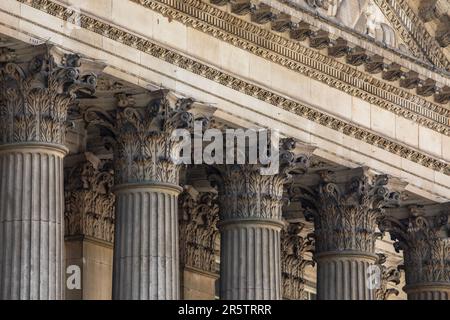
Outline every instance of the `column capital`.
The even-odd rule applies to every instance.
[[[84,236],[93,238],[111,243],[114,241],[114,225],[115,217],[114,212],[115,196],[112,191],[114,175],[111,160],[103,160],[90,153],[86,153],[77,157],[79,159],[69,159],[71,162],[75,160],[75,164],[65,169],[65,183],[64,187],[65,201],[65,210],[64,214],[65,224],[65,236]]]
[[[375,243],[376,238],[382,236],[377,231],[377,226],[384,213],[384,207],[393,205],[399,201],[399,194],[389,190],[388,185],[389,180],[388,176],[375,174],[366,167],[345,170],[334,173],[327,171],[320,171],[313,177],[308,177],[309,181],[297,181],[290,189],[290,196],[300,200],[306,218],[315,223],[316,251],[317,255],[328,253],[345,251],[351,253],[360,254],[364,253],[374,257]]]
[[[406,285],[405,290],[413,289],[420,286],[433,286],[437,287],[444,286],[450,293],[450,225],[449,221],[450,209],[450,203],[427,205],[421,206],[417,205],[391,211],[389,216],[383,219],[380,225],[380,230],[390,232],[392,240],[395,240],[394,247],[398,253],[401,249],[404,254],[404,267],[406,275]]]
[[[305,284],[304,273],[305,269],[308,265],[312,266],[316,265],[313,260],[307,259],[306,254],[314,250],[314,239],[308,235],[303,237],[301,233],[305,225],[301,223],[288,223],[281,233],[281,262],[283,298],[295,300],[304,300],[304,282]]]
[[[173,132],[177,129],[190,129],[193,125],[193,115],[188,111],[194,100],[185,98],[173,99],[168,90],[158,90],[148,93],[147,103],[138,106],[132,96],[124,94],[117,95],[117,109],[113,112],[107,112],[93,108],[87,110],[84,116],[86,122],[91,125],[97,125],[101,127],[112,143],[114,151],[114,157],[116,177],[116,185],[138,183],[166,183],[178,185],[179,167],[177,161],[180,155],[182,143],[173,138]]]
[[[56,47],[47,45],[42,45],[35,48],[35,53],[32,58],[16,57],[16,59],[5,64],[0,69],[0,144],[9,144],[33,142],[64,145],[67,125],[67,113],[69,108],[74,101],[78,93],[83,92],[91,95],[95,91],[96,75],[92,72],[86,71],[81,67],[85,60],[79,54],[65,53]]]
[[[180,194],[179,199],[180,213],[179,217],[180,233],[180,259],[182,264],[186,266],[191,267],[207,272],[212,273],[216,273],[215,250],[215,245],[219,238],[219,232],[217,228],[217,222],[219,218],[219,209],[217,201],[217,194],[209,192],[198,194],[194,196],[187,190]]]
[[[309,152],[295,154],[296,143],[292,138],[280,139],[279,164],[279,169],[277,174],[262,174],[261,169],[267,166],[260,164],[228,164],[215,166],[216,171],[210,173],[209,178],[219,189],[219,200],[222,207],[220,213],[221,225],[237,220],[241,221],[246,220],[250,222],[253,220],[273,221],[281,227],[284,225],[281,221],[282,213],[284,185],[289,181],[293,173],[304,173],[309,165],[310,148],[305,148]]]
[[[384,264],[386,264],[386,255],[381,253],[377,253],[378,258],[376,262],[380,272],[380,281],[379,286],[376,290],[374,295],[376,300],[387,300],[390,296],[394,295],[398,296],[399,292],[397,289],[392,287],[392,285],[399,285],[400,283],[401,274],[398,268],[392,267],[388,267]]]

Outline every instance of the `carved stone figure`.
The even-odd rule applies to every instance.
[[[344,25],[351,28],[355,28],[355,27],[366,8],[369,0],[342,0],[336,6],[336,16],[335,14],[336,19]]]

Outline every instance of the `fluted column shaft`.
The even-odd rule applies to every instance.
[[[156,184],[154,185],[124,185],[117,188],[116,193],[117,198],[116,215],[116,230],[114,258],[113,293],[113,299],[153,300],[174,299],[179,298],[179,269],[178,236],[178,195],[181,191],[180,187],[173,185]]]
[[[64,295],[63,284],[64,273],[63,268],[63,160],[66,150],[59,147],[42,145],[25,144],[21,145],[0,146],[0,299],[62,299]]]
[[[331,254],[317,255],[315,258],[317,262],[317,295],[320,300],[374,300],[374,290],[368,288],[367,283],[367,271],[370,265],[373,265],[376,258],[369,255],[365,256],[360,254],[353,255],[344,253],[339,253],[335,254]]]
[[[265,223],[261,221],[240,222],[221,224],[220,228],[221,232],[221,282],[220,295],[221,299],[230,300],[253,300],[268,299],[272,300],[281,298],[280,236],[281,224],[274,224],[269,221]]]
[[[436,285],[437,286],[429,285],[429,286],[426,285],[414,288],[412,287],[406,289],[408,293],[408,300],[450,300],[450,285],[446,286],[442,286]]]
[[[55,47],[44,44],[33,49],[35,55],[28,61],[6,62],[0,70],[0,299],[64,299],[63,281],[65,274],[63,270],[63,209],[64,205],[63,170],[63,158],[68,150],[64,147],[69,105],[73,103],[77,92],[82,89],[84,93],[95,91],[96,77],[93,73],[80,74],[80,56],[75,54],[64,54]]]
[[[289,167],[290,163],[283,163],[279,174],[267,175],[261,174],[259,165],[249,165],[221,166],[219,186],[220,217],[218,226],[221,234],[220,298],[226,300],[281,299],[281,254],[280,250],[281,230],[284,226],[282,215],[284,174]],[[288,151],[284,150],[285,154],[293,156]]]
[[[181,142],[173,138],[174,130],[191,128],[194,116],[185,110],[193,102],[189,99],[180,99],[173,103],[167,99],[168,91],[162,90],[153,93],[150,102],[141,107],[136,107],[133,99],[128,99],[126,95],[119,96],[119,106],[115,119],[107,115],[100,116],[97,111],[87,112],[88,119],[108,121],[101,124],[108,127],[114,141],[114,156],[116,208],[115,213],[115,236],[113,266],[113,299],[131,300],[163,300],[179,298],[178,196],[182,189],[179,185],[179,161]]]

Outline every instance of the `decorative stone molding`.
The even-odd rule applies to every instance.
[[[171,138],[174,129],[190,127],[193,120],[192,115],[186,111],[190,101],[181,100],[173,107],[164,99],[154,101],[143,109],[127,107],[119,109],[117,125],[119,132],[115,156],[115,162],[118,169],[117,178],[118,183],[125,183],[147,181],[156,181],[177,184],[178,180],[179,167],[175,162],[179,155],[181,144]]]
[[[445,174],[450,175],[450,165],[404,145],[385,138],[334,117],[255,85],[237,78],[175,52],[157,45],[146,39],[138,37],[81,13],[82,27],[135,48],[170,63],[223,85],[244,93],[298,115],[306,118],[311,121],[333,129],[392,153],[431,169],[443,172]],[[408,118],[418,120],[421,124],[430,128],[435,128],[430,122],[419,120],[415,114],[407,112],[403,114],[402,108],[397,106],[387,104],[368,95],[366,91],[357,96],[382,107],[388,107],[392,111]],[[47,0],[41,2],[32,2],[31,6],[63,19],[67,19],[68,13],[67,8]],[[450,131],[447,125],[442,127],[444,134],[449,135]],[[405,103],[410,103],[413,97],[409,97]],[[389,94],[395,91],[394,87],[389,89]],[[403,98],[395,97],[396,101]],[[354,90],[349,87],[344,90]],[[333,86],[334,81],[328,83]]]
[[[397,268],[389,267],[385,266],[386,259],[386,255],[378,253],[380,254],[377,254],[378,258],[376,264],[379,268],[381,272],[380,277],[381,275],[380,287],[376,289],[375,294],[375,300],[388,300],[389,297],[393,295],[398,295],[399,291],[395,288],[389,286],[395,285],[399,285],[401,276],[400,272]]]
[[[333,176],[328,172],[319,172],[320,177],[318,185],[310,188],[298,186],[291,188],[290,192],[292,197],[301,201],[305,216],[309,221],[314,221],[315,229],[315,250],[316,254],[331,252],[354,251],[371,255],[375,254],[375,240],[382,235],[377,230],[377,225],[384,215],[383,207],[398,201],[398,194],[387,189],[388,177],[384,175],[370,175],[367,168],[362,168],[355,170],[349,170],[348,176],[335,183]]]
[[[187,192],[183,192],[179,197],[179,202],[180,208],[179,213],[180,245],[180,264],[216,274],[215,247],[219,237],[219,232],[217,228],[217,222],[219,218],[219,207],[217,201],[217,195],[213,193],[200,193],[196,199]]]
[[[436,287],[431,291],[438,291],[442,290],[447,292],[447,299],[450,292],[450,254],[449,221],[450,207],[448,203],[447,204],[428,206],[412,206],[407,209],[409,217],[404,218],[386,217],[379,226],[382,231],[388,231],[395,242],[394,246],[397,251],[403,250],[404,258],[404,266],[406,278],[406,284],[405,291],[414,295],[416,291],[426,291],[428,286]]]
[[[168,183],[177,185],[179,176],[179,166],[176,162],[180,155],[182,143],[172,138],[174,129],[188,128],[193,125],[193,115],[187,111],[193,101],[189,99],[179,99],[173,104],[167,97],[167,91],[160,90],[152,93],[152,99],[146,106],[142,107],[135,106],[134,100],[126,95],[119,95],[117,110],[114,115],[109,114],[96,108],[88,109],[85,115],[85,120],[89,123],[98,125],[106,128],[113,138],[115,175],[116,185],[131,183],[150,182],[157,182]]]
[[[306,300],[306,295],[304,291],[304,272],[307,265],[314,266],[314,261],[306,259],[305,254],[312,251],[314,247],[314,239],[309,237],[305,238],[300,235],[304,225],[300,223],[290,223],[281,231],[281,262],[283,298],[290,300]]]
[[[449,134],[448,126],[450,122],[448,109],[425,100],[409,92],[364,73],[341,62],[302,45],[297,40],[293,40],[233,16],[200,0],[178,1],[163,0],[142,2],[138,0],[132,0],[166,16],[170,17],[199,30],[269,60],[312,78],[376,105],[403,116],[410,114],[405,118],[412,119],[424,118],[421,124],[435,122],[434,129]],[[436,113],[437,118],[426,116],[430,110]],[[304,35],[315,36],[317,32],[303,32]]]
[[[448,70],[450,66],[450,62],[445,55],[439,48],[436,42],[426,30],[423,25],[405,1],[401,0],[397,1],[391,0],[392,1],[373,0],[390,23],[394,29],[398,31],[402,39],[406,44],[412,55],[424,61],[414,61],[419,64],[428,65],[428,59],[439,68]],[[342,0],[337,0],[327,1],[322,1],[328,4],[328,9],[324,6],[320,6],[325,10],[328,10],[327,16],[335,17]],[[297,1],[289,0],[274,0],[303,13],[309,14]],[[341,30],[351,33],[357,33],[353,29],[349,29],[341,26],[340,24],[335,24],[332,20],[327,20],[326,22]],[[404,59],[410,59],[406,55]]]
[[[102,160],[96,159],[94,155],[89,155],[85,160],[72,167],[65,169],[65,210],[64,214],[65,222],[65,236],[85,236],[105,241],[110,243],[114,242],[114,215],[115,196],[111,190],[113,183],[113,173],[111,161]]]
[[[329,5],[333,4],[332,3],[332,0],[306,0],[306,3],[310,6],[314,8],[322,8],[326,10],[328,10]]]
[[[448,110],[394,86],[386,83],[320,54],[316,51],[309,49],[276,34],[267,34],[270,39],[276,39],[271,42],[264,37],[268,30],[255,30],[262,36],[254,37],[252,30],[258,26],[249,24],[250,29],[239,32],[239,36],[231,36],[231,32],[241,25],[247,26],[246,22],[241,21],[232,15],[228,17],[226,13],[198,0],[198,5],[208,7],[201,10],[189,7],[189,12],[197,16],[208,17],[208,24],[181,12],[152,1],[142,3],[135,0],[138,4],[142,4],[156,11],[218,37],[233,44],[285,66],[338,89],[407,118],[419,122],[423,125],[448,135],[450,134],[449,125]],[[131,34],[91,17],[81,14],[80,19],[82,27],[124,44],[153,55],[194,72],[179,55],[156,45],[146,39]],[[67,19],[69,9],[48,0],[38,2],[34,1],[27,4],[63,19]],[[263,48],[244,39],[255,39],[262,43],[270,43],[270,48]],[[210,79],[216,79],[217,75],[206,75],[203,70],[199,74],[204,75]],[[196,61],[194,62],[195,69],[204,66]],[[185,9],[189,4],[175,2]],[[336,71],[341,69],[339,79],[335,78]],[[226,27],[227,31],[219,29],[215,25]],[[217,17],[227,18],[227,21],[222,20]],[[211,12],[215,14],[209,15],[204,12]],[[360,86],[364,82],[364,89]],[[214,26],[209,24],[214,22]],[[283,55],[287,53],[289,57]],[[23,2],[26,0],[17,0]]]
[[[96,83],[96,76],[92,73],[81,75],[79,69],[81,65],[79,54],[64,54],[59,62],[54,48],[44,45],[36,49],[39,53],[24,63],[16,63],[10,62],[5,64],[0,71],[0,144],[7,144],[23,142],[38,142],[64,145],[67,125],[67,117],[69,106],[73,103],[77,92],[86,91],[90,93],[94,91]]]

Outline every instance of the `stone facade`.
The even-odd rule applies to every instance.
[[[0,4],[0,251],[0,299],[123,299],[146,300],[181,299],[340,299],[345,300],[450,299],[450,240],[449,229],[450,199],[450,66],[449,7],[444,0],[423,1],[407,0],[314,1],[306,0],[160,0],[156,1],[2,0]],[[173,133],[180,129],[193,140],[211,127],[221,134],[227,129],[267,128],[280,133],[278,171],[267,172],[268,163],[208,164],[204,161],[182,164],[180,159],[198,156],[199,148],[210,142],[206,138],[189,150]],[[253,147],[249,138],[244,155]]]

